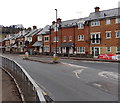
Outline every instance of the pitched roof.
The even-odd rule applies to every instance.
[[[71,20],[63,21],[60,23],[61,27],[68,27],[75,26],[78,20],[79,19],[73,19]]]
[[[41,29],[34,29],[26,35],[27,37],[32,36],[41,31],[43,29],[39,28]]]
[[[46,25],[37,35],[45,34],[49,34],[50,30],[50,25]]]
[[[102,11],[90,13],[89,18],[89,20],[92,20],[105,18],[116,17],[120,16],[120,8],[116,8],[114,9],[104,10]]]

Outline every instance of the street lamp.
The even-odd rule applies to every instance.
[[[56,13],[56,49],[55,53],[57,54],[57,9],[55,9]]]
[[[56,13],[56,25],[55,29],[56,33],[56,48],[55,46],[56,50],[55,48],[55,54],[53,56],[53,62],[56,63],[58,62],[57,49],[57,9],[55,9]]]

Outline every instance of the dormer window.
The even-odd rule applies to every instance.
[[[28,41],[31,42],[32,42],[32,37],[28,37]]]
[[[54,32],[58,31],[58,27],[55,26],[54,28]]]
[[[96,20],[91,22],[91,26],[100,26],[100,21]]]
[[[83,23],[79,23],[78,25],[78,29],[83,29],[84,28],[84,24]]]

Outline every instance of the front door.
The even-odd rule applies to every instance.
[[[94,57],[98,57],[100,53],[100,47],[92,47],[92,54]]]

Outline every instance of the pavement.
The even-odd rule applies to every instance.
[[[32,55],[30,56],[26,59],[33,61],[39,62],[52,64],[53,62],[53,56],[49,56],[39,55]],[[60,59],[65,59],[74,60],[87,61],[94,61],[107,62],[111,62],[120,63],[120,60],[109,60],[94,58],[87,58],[73,57],[57,57],[59,58],[58,62]],[[42,58],[46,58],[47,59],[42,59]],[[37,59],[35,58],[38,57]],[[23,54],[22,56],[24,56]],[[39,59],[38,60],[38,58],[39,58]]]
[[[17,102],[21,103],[20,95],[19,94],[15,84],[13,80],[5,71],[0,68],[0,78],[1,76],[0,83],[1,81],[0,85],[1,84],[0,88],[1,87],[0,91],[0,95],[1,99],[0,97],[0,103],[1,101],[4,102]]]

